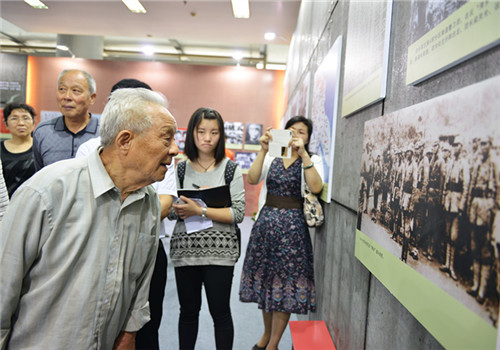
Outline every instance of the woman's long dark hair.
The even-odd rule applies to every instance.
[[[284,129],[288,129],[293,125],[300,122],[305,124],[307,126],[308,130],[308,142],[305,146],[305,151],[306,149],[307,153],[311,155],[310,151],[309,150],[309,145],[311,137],[313,130],[313,125],[311,120],[306,118],[303,116],[295,116],[290,119],[287,122]]]
[[[203,119],[213,120],[217,120],[219,128],[220,137],[214,153],[215,160],[215,164],[217,164],[225,158],[225,139],[224,122],[220,114],[216,110],[209,108],[202,108],[197,109],[190,118],[186,134],[185,147],[184,151],[189,160],[194,161],[198,158],[198,151],[194,139],[197,128]]]

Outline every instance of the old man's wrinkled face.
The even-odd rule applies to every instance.
[[[137,170],[143,179],[151,183],[163,180],[167,170],[167,166],[171,164],[174,157],[178,154],[179,150],[175,142],[174,136],[176,131],[176,124],[175,120],[165,107],[157,105],[150,105],[146,112],[152,116],[153,122],[152,128],[139,135],[133,145],[132,154],[134,158]]]
[[[61,78],[58,84],[57,96],[57,100],[60,111],[66,118],[73,119],[86,118],[88,114],[88,110],[94,102],[96,97],[95,93],[90,93],[89,86],[84,74],[78,71],[67,71]]]

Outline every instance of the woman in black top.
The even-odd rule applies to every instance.
[[[34,121],[35,111],[31,106],[21,103],[11,103],[6,106],[3,112],[5,124],[13,137],[0,143],[0,151],[3,170],[3,174],[10,198],[18,187],[35,173],[34,159],[32,149],[33,142],[32,133],[35,124]]]

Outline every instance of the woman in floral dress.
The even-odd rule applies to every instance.
[[[302,204],[302,194],[306,184],[313,193],[319,193],[323,185],[322,177],[323,171],[321,158],[315,155],[310,156],[307,148],[312,131],[312,122],[300,115],[289,120],[284,128],[294,132],[291,142],[292,152],[291,158],[274,158],[267,155],[271,138],[270,127],[260,139],[261,148],[246,177],[250,184],[257,184],[264,180],[259,199],[259,213],[258,218],[252,229],[244,263],[240,287],[240,301],[245,302],[256,302],[263,313],[264,333],[252,350],[276,350],[291,313],[305,314],[309,311],[316,311],[312,244],[303,213]]]

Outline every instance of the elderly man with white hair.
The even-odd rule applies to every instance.
[[[5,214],[0,230],[0,323],[1,327],[0,348],[23,349],[133,349],[135,334],[149,319],[148,290],[156,256],[160,223],[160,201],[150,184],[163,179],[170,163],[178,152],[174,139],[176,121],[167,109],[162,95],[145,89],[120,89],[113,93],[102,114],[100,129],[102,146],[86,157],[61,161],[46,167],[37,173],[17,190]]]
[[[96,84],[94,79],[88,72],[77,69],[68,69],[61,72],[58,78],[56,95],[57,103],[61,113],[59,117],[41,122],[36,128],[33,134],[33,151],[35,167],[37,171],[46,166],[55,162],[66,159],[74,158],[77,150],[80,145],[90,139],[99,136],[99,119],[91,114],[89,110],[96,100]]]

